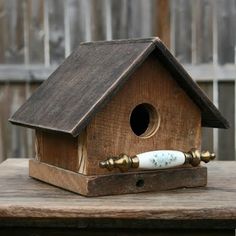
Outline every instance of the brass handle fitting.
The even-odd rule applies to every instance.
[[[200,163],[202,161],[206,163],[208,163],[210,161],[215,159],[215,153],[212,153],[208,151],[202,151],[202,152],[196,149],[191,149],[189,152],[185,153],[185,163],[187,164],[191,164],[193,166],[198,166]]]
[[[111,171],[112,170],[116,168],[119,168],[121,172],[123,172],[127,171],[131,168],[138,168],[139,166],[139,161],[137,156],[130,157],[125,154],[122,154],[117,157],[111,157],[104,161],[101,161],[99,164],[100,167],[102,168],[106,168]]]

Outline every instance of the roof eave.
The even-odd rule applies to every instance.
[[[157,38],[155,43],[158,56],[160,60],[163,64],[169,70],[172,75],[176,80],[180,87],[182,87],[187,94],[199,108],[202,113],[202,126],[207,127],[222,128],[226,129],[230,127],[229,123],[215,106],[206,95],[194,81],[188,73],[183,67],[171,53],[161,40]],[[207,119],[206,113],[208,117]],[[204,114],[205,111],[205,116]]]

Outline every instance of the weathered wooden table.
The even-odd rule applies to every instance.
[[[79,235],[181,235],[235,235],[236,221],[236,162],[213,162],[208,165],[209,169],[208,186],[204,188],[182,189],[163,192],[90,198],[83,197],[63,190],[38,181],[28,177],[28,159],[9,159],[0,165],[0,235]]]

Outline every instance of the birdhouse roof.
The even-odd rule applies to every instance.
[[[210,127],[225,128],[229,127],[228,123],[218,110],[175,58],[169,51],[159,38],[141,39],[121,40],[81,43],[80,45],[36,91],[17,111],[9,120],[13,123],[24,126],[68,133],[76,137],[84,127],[88,124],[90,120],[116,93],[129,78],[132,73],[136,70],[149,55],[153,51],[161,64],[171,73],[173,78],[199,108],[200,108],[202,117],[202,126]]]

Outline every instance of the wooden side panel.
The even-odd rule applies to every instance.
[[[36,132],[36,159],[43,162],[59,167],[76,172],[80,169],[86,171],[84,162],[86,159],[86,149],[83,148],[84,143],[83,141],[84,133],[78,138],[74,138],[70,135],[61,133],[50,133],[38,130]]]
[[[112,99],[105,108],[94,117],[87,128],[87,139],[88,165],[86,174],[91,175],[108,173],[109,171],[99,168],[99,161],[103,160],[110,156],[115,156],[124,153],[129,155],[133,155],[147,151],[158,149],[174,149],[186,151],[192,148],[200,148],[201,138],[201,114],[199,109],[179,86],[171,76],[159,63],[154,54],[150,56],[131,77],[121,90]],[[132,111],[137,105],[142,103],[147,103],[152,105],[160,113],[160,126],[156,133],[148,138],[143,138],[135,135],[131,129],[130,122],[130,116]]]

